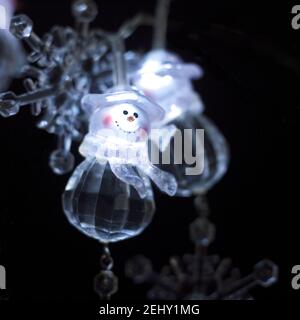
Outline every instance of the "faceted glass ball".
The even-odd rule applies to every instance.
[[[193,133],[197,129],[204,129],[204,168],[202,174],[188,175],[186,173],[186,169],[196,166],[194,165],[187,165],[183,160],[183,164],[175,164],[174,140],[171,141],[170,151],[170,164],[161,164],[160,168],[174,175],[178,183],[177,196],[188,197],[196,194],[205,193],[215,185],[223,176],[227,171],[229,163],[229,151],[226,140],[215,124],[202,114],[186,113],[172,123],[182,132],[182,137],[184,134],[184,129],[193,129]],[[196,144],[195,139],[191,137],[191,148],[193,155],[196,155]]]
[[[108,162],[101,163],[94,158],[90,158],[81,163],[74,172],[67,185],[63,197],[63,203],[64,211],[70,223],[83,233],[103,243],[115,242],[133,237],[141,233],[151,222],[155,209],[153,194],[149,179],[141,173],[137,172],[144,180],[148,191],[145,198],[140,198],[135,189],[131,186],[118,179],[112,172]]]

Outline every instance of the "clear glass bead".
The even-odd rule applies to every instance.
[[[254,266],[254,276],[256,280],[260,285],[264,287],[268,287],[272,285],[277,282],[278,276],[278,266],[273,263],[272,261],[268,260],[262,260]]]
[[[7,93],[0,94],[0,115],[4,117],[9,117],[14,115],[18,113],[20,107],[15,95],[13,92],[5,92]]]
[[[94,158],[89,158],[80,164],[74,172],[67,185],[63,197],[63,204],[65,213],[70,223],[83,233],[104,243],[115,242],[133,237],[141,233],[151,222],[155,209],[153,194],[149,179],[141,173],[137,172],[145,182],[148,191],[145,198],[141,198],[133,187],[119,180],[112,172],[108,162],[101,163]]]
[[[58,175],[63,175],[69,172],[71,172],[74,167],[74,157],[72,153],[62,150],[59,149],[54,151],[50,154],[49,164],[53,172]]]
[[[113,272],[108,270],[103,270],[105,271],[102,271],[95,277],[94,282],[94,286],[95,290],[99,295],[101,299],[105,299],[110,298],[111,295],[115,294],[118,290],[118,279],[114,274]]]
[[[206,192],[216,184],[221,179],[228,169],[229,159],[229,151],[226,140],[214,123],[202,114],[185,113],[181,118],[177,119],[172,123],[183,133],[184,129],[204,129],[204,171],[199,175],[186,175],[186,168],[193,167],[184,163],[182,164],[174,164],[174,152],[173,141],[170,149],[171,155],[171,165],[166,164],[160,165],[160,168],[174,175],[178,183],[177,196],[186,197]],[[192,144],[192,149],[194,156],[196,153],[196,143],[194,138]]]
[[[33,27],[33,23],[29,17],[25,15],[21,14],[22,15],[17,15],[12,18],[11,21],[10,27],[10,31],[13,35],[19,39],[27,38],[31,35]]]
[[[76,0],[73,4],[72,8],[72,12],[74,16],[78,21],[83,22],[90,22],[94,20],[97,15],[98,11],[97,5],[92,1],[86,0]]]

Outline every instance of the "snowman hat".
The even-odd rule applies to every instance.
[[[81,101],[82,107],[85,112],[90,115],[97,109],[101,108],[101,109],[121,104],[130,104],[144,111],[148,115],[150,122],[155,122],[160,121],[164,118],[165,114],[164,110],[157,104],[145,96],[134,90],[125,90],[103,94],[89,94],[84,96]]]
[[[202,77],[204,73],[202,68],[198,65],[193,63],[186,63],[181,60],[180,57],[173,53],[171,53],[165,50],[153,50],[146,55],[142,63],[142,67],[138,73],[140,75],[147,73],[155,73],[162,76],[169,75],[175,78],[179,78],[198,79]]]
[[[190,63],[164,63],[159,70],[157,70],[156,74],[162,76],[169,75],[175,78],[200,79],[203,75],[203,71],[201,67],[196,64]]]

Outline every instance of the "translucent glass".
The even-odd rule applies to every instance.
[[[87,158],[94,157],[100,161],[104,159],[108,161],[114,174],[122,181],[135,187],[142,199],[147,193],[147,187],[140,177],[129,167],[133,166],[136,167],[150,178],[157,186],[162,191],[172,196],[176,193],[177,185],[176,179],[170,174],[160,170],[152,164],[148,156],[148,148],[147,141],[152,122],[156,119],[163,119],[164,112],[161,108],[150,100],[135,91],[131,90],[127,91],[114,92],[106,94],[90,94],[83,97],[82,102],[83,108],[92,114],[90,118],[89,132],[85,137],[79,149],[80,153]]]
[[[0,85],[0,91],[7,89],[11,80],[19,71],[24,62],[24,58],[22,49],[19,43],[8,31],[0,29],[0,76],[1,80]]]
[[[188,197],[193,195],[206,192],[211,188],[221,179],[228,169],[229,159],[229,151],[226,140],[214,123],[202,114],[195,115],[190,113],[186,113],[181,117],[177,119],[172,123],[183,133],[183,129],[204,129],[204,171],[199,175],[186,175],[186,167],[194,167],[186,164],[174,164],[174,153],[173,142],[172,140],[170,149],[171,157],[171,164],[164,164],[160,165],[160,168],[172,174],[176,178],[178,185],[176,196]],[[195,138],[192,141],[192,147],[193,153],[195,156]]]
[[[58,149],[58,150],[53,151],[50,156],[49,163],[50,167],[54,173],[58,175],[62,175],[72,171],[72,170],[74,166],[74,158],[73,154],[67,151],[62,150]]]
[[[112,172],[108,162],[101,163],[94,158],[89,158],[80,164],[74,172],[67,185],[63,197],[63,205],[65,213],[70,223],[83,233],[104,243],[114,242],[127,239],[135,236],[141,233],[151,222],[155,209],[153,194],[149,179],[140,172],[135,173],[142,178],[147,186],[147,192],[146,197],[142,199],[134,188],[118,179]],[[138,171],[133,166],[132,169]]]
[[[122,104],[129,104],[136,108],[143,110],[146,114],[148,118],[149,123],[162,120],[164,116],[164,110],[160,106],[137,91],[133,90],[118,90],[113,89],[111,92],[104,94],[88,94],[83,97],[81,101],[83,110],[88,114],[91,115],[99,108],[103,109],[111,107]],[[101,126],[101,123],[98,124]]]
[[[145,56],[140,69],[132,78],[133,84],[147,96],[152,99],[164,109],[165,113],[165,117],[162,122],[157,123],[157,126],[161,126],[175,119],[185,112],[202,112],[204,108],[203,104],[199,95],[194,91],[191,80],[200,78],[204,72],[202,70],[197,64],[185,63],[177,56],[164,50],[153,50]]]
[[[11,0],[0,0],[0,80],[0,91],[7,89],[11,80],[16,74],[19,70],[25,61],[22,49],[18,41],[9,31],[9,24],[15,8],[15,1]]]

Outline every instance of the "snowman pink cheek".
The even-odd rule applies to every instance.
[[[146,89],[144,90],[143,91],[144,95],[149,98],[153,98],[153,96],[152,92]]]
[[[148,135],[148,129],[146,128],[140,128],[138,132],[138,136],[143,140],[147,139]]]
[[[112,116],[110,115],[105,115],[103,118],[102,122],[105,127],[107,127],[111,125],[113,121]]]

